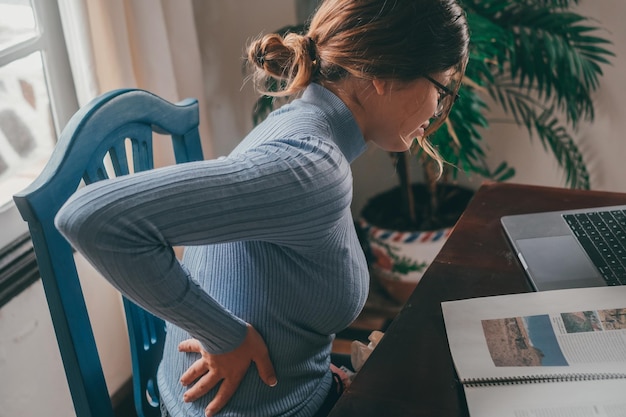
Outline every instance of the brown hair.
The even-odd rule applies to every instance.
[[[283,37],[277,34],[266,35],[252,42],[248,50],[248,62],[254,66],[257,85],[266,85],[262,80],[273,78],[282,82],[279,91],[263,91],[267,95],[283,96],[296,94],[312,82],[331,83],[349,75],[365,79],[387,79],[407,82],[455,68],[457,76],[463,75],[468,55],[469,34],[465,14],[455,0],[324,0],[313,16],[306,34],[289,33]],[[442,124],[449,111],[449,107],[428,129],[430,134]],[[423,139],[420,144],[431,156],[433,149]]]
[[[467,58],[469,38],[465,14],[455,0],[324,0],[312,18],[306,35],[290,33],[283,37],[277,34],[266,35],[252,42],[248,50],[248,59],[262,76],[286,80],[285,87],[279,94],[288,95],[296,93],[312,82],[336,81],[348,74],[365,79],[391,79],[403,81],[411,81],[425,75],[430,75],[453,68],[461,69]]]

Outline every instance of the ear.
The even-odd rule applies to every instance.
[[[386,80],[378,79],[373,79],[371,82],[377,94],[381,96],[385,94],[386,92],[387,82]]]

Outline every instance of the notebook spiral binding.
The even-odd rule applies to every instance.
[[[516,385],[536,383],[557,382],[567,382],[580,381],[599,380],[622,379],[626,378],[626,374],[622,373],[595,373],[591,374],[585,373],[576,373],[574,374],[535,375],[515,377],[496,377],[487,379],[471,378],[461,381],[466,387],[479,387],[505,385]]]

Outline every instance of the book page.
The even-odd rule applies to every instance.
[[[462,381],[487,378],[544,378],[548,376],[579,374],[620,374],[626,378],[626,286],[616,287],[600,287],[536,292],[470,299],[441,303],[450,348],[456,369]]]
[[[484,387],[465,387],[465,393],[469,411],[471,416],[485,417],[626,417],[626,380],[601,380],[597,381],[584,381],[549,383],[533,383],[518,385],[507,385]]]

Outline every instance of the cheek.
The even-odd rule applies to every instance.
[[[411,111],[407,111],[404,116],[404,121],[403,125],[408,128],[415,129],[421,126],[426,122],[430,120],[433,115],[436,108],[436,100],[434,104],[433,104],[429,97],[419,103],[414,102],[412,106],[407,108],[411,108]]]
[[[411,100],[406,103],[406,109],[411,109],[406,113],[410,113],[409,116],[413,118],[414,123],[420,125],[432,118],[436,111],[439,95],[436,88],[423,88],[414,94]],[[415,98],[419,96],[419,100]]]
[[[439,99],[439,95],[437,91],[433,91],[429,96],[427,101],[426,110],[427,116],[429,119],[434,116],[435,113],[437,109]]]

